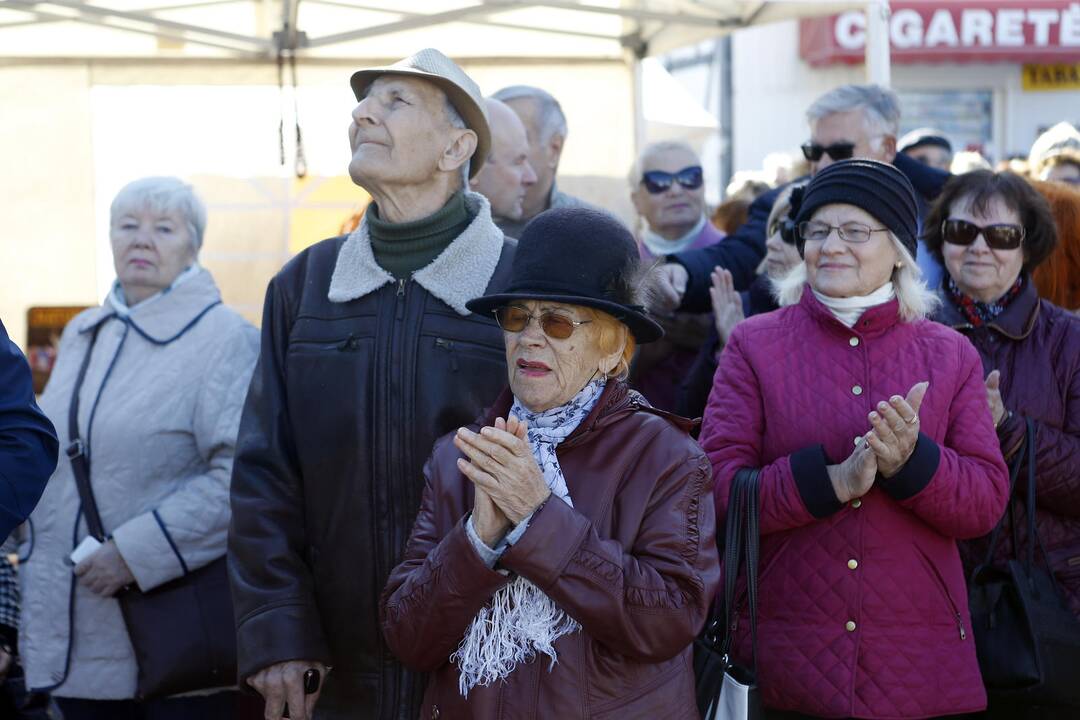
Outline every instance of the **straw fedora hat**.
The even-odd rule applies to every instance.
[[[480,88],[459,66],[438,50],[429,48],[421,50],[413,55],[390,66],[372,68],[356,71],[351,77],[351,86],[358,101],[364,97],[370,85],[379,77],[385,75],[398,75],[422,78],[435,84],[443,90],[468,127],[477,134],[477,146],[472,156],[470,168],[470,177],[475,176],[484,163],[490,149],[491,135]]]

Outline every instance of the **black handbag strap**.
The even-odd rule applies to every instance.
[[[1006,509],[991,533],[989,542],[984,559],[982,564],[988,566],[992,563],[995,551],[1005,524],[1007,515],[1011,515],[1013,504],[1013,496],[1020,470],[1024,463],[1027,444],[1026,439],[1019,451],[1014,455],[1013,460],[1009,465],[1009,494]],[[1014,553],[1017,546],[1015,534],[1015,523],[1011,523],[1011,517],[1010,522],[1014,531]]]
[[[757,589],[760,548],[759,513],[759,486],[758,482],[760,471],[755,469],[746,473],[747,498],[746,523],[747,521],[746,538],[747,586],[748,608],[751,626],[753,669],[756,673],[757,645]]]
[[[1036,500],[1037,494],[1036,479],[1036,453],[1035,440],[1036,430],[1034,421],[1029,418],[1026,421],[1025,440],[1021,450],[1016,454],[1010,468],[1010,491],[1008,508],[992,532],[984,563],[990,566],[1007,516],[1008,517],[1013,540],[1013,557],[1019,561],[1019,536],[1018,525],[1016,521],[1015,502],[1019,499],[1014,496],[1020,471],[1026,466],[1026,489],[1024,502],[1027,516],[1027,543],[1023,560],[1029,568],[1035,564],[1035,552],[1037,546],[1046,560],[1046,552],[1036,527]]]
[[[91,535],[100,542],[106,542],[106,535],[90,483],[90,464],[87,444],[80,435],[78,427],[78,418],[81,392],[101,324],[93,328],[88,347],[76,379],[69,408],[68,423],[69,435],[71,442],[65,451],[70,461],[83,512]]]
[[[724,563],[724,607],[727,621],[721,649],[725,655],[729,655],[737,625],[738,610],[736,606],[735,595],[738,576],[745,560],[748,611],[751,627],[752,654],[753,664],[751,669],[756,670],[757,647],[757,572],[760,548],[759,537],[758,486],[759,470],[747,468],[736,473],[729,496],[726,525],[726,541]]]

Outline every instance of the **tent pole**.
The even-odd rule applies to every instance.
[[[866,4],[866,29],[865,60],[866,76],[867,82],[887,87],[891,86],[891,69],[889,24],[890,8],[888,0],[872,0]]]
[[[726,199],[726,189],[734,173],[733,98],[732,55],[732,36],[728,34],[717,40],[716,51],[720,59],[719,78],[719,142],[720,200]]]

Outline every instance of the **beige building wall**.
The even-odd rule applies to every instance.
[[[352,184],[346,173],[349,154],[346,132],[353,101],[347,82],[354,66],[332,61],[300,66],[300,113],[310,171],[303,181],[277,165],[277,93],[275,65],[219,61],[177,62],[103,61],[0,65],[0,135],[7,172],[0,175],[5,237],[0,249],[0,315],[14,340],[24,347],[26,309],[35,305],[97,304],[112,276],[107,243],[108,204],[122,183],[146,174],[179,174],[193,184],[208,204],[209,220],[201,261],[215,276],[227,302],[257,324],[267,281],[294,254],[315,241],[337,234],[342,223],[366,203],[367,194]],[[631,69],[621,61],[513,61],[487,60],[462,63],[487,94],[509,84],[534,84],[548,89],[563,103],[570,129],[559,180],[561,189],[607,208],[630,223],[632,216],[625,176],[634,156],[634,119]],[[109,129],[128,120],[111,102],[121,96],[149,123],[164,122],[192,129],[140,139]],[[191,103],[192,92],[214,87],[224,89],[256,88],[264,103],[258,111],[241,104]],[[238,146],[248,141],[245,127],[257,135],[260,155],[250,168],[229,164],[229,138],[215,155],[206,155],[220,132],[233,133]],[[181,170],[146,161],[156,155],[184,158]],[[162,86],[175,89],[182,102],[162,101]],[[286,117],[287,157],[292,157],[292,118]]]
[[[0,214],[4,239],[0,243],[0,317],[16,343],[25,348],[27,309],[32,305],[78,305],[96,303],[95,284],[94,190],[90,130],[89,71],[85,65],[25,66],[0,66],[0,152],[5,170],[0,174]]]

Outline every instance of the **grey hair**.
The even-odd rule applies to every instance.
[[[520,99],[532,99],[538,104],[539,135],[539,142],[545,143],[557,134],[564,138],[567,137],[568,129],[565,115],[558,100],[546,91],[538,87],[526,85],[514,85],[500,89],[492,97],[497,100],[504,102]]]
[[[464,119],[457,109],[450,100],[448,96],[445,96],[445,106],[444,106],[446,117],[451,127],[462,130],[469,129]],[[463,187],[468,189],[470,180],[471,160],[470,156],[460,168],[462,176]]]
[[[939,306],[941,301],[937,294],[928,288],[922,277],[922,272],[911,254],[894,233],[890,232],[888,234],[899,256],[901,267],[893,269],[891,279],[899,305],[899,315],[903,321],[912,322],[929,317]],[[784,276],[772,282],[774,296],[780,306],[784,307],[797,304],[800,300],[808,280],[806,265],[805,261],[798,264]]]
[[[687,142],[676,140],[666,140],[650,143],[644,147],[635,160],[631,168],[628,178],[631,188],[636,188],[641,181],[642,172],[646,159],[655,153],[679,150],[685,151],[700,161],[698,154]]]
[[[899,133],[899,124],[901,113],[899,98],[894,91],[876,84],[850,84],[837,87],[820,96],[807,110],[806,117],[811,127],[826,116],[862,109],[867,129],[876,134],[891,135],[895,138]]]
[[[175,177],[157,176],[138,179],[127,184],[119,191],[113,200],[110,209],[110,224],[115,223],[116,219],[125,212],[135,209],[147,209],[163,213],[178,213],[187,226],[196,255],[202,247],[207,221],[207,210],[205,205],[195,192],[192,186]]]

